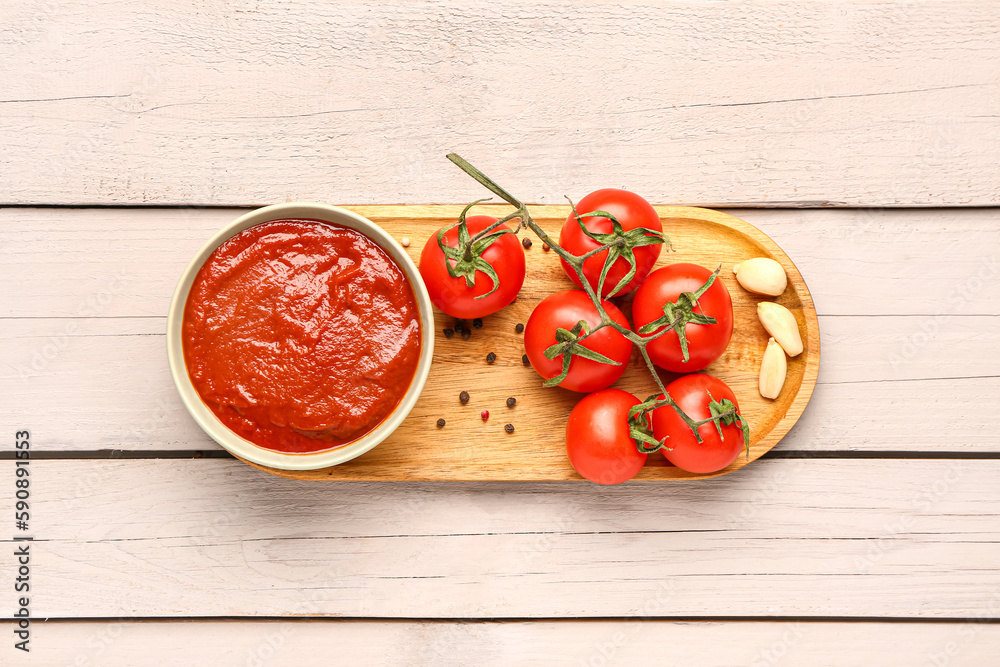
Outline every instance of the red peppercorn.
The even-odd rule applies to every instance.
[[[489,416],[489,411],[484,409],[481,413],[481,417],[484,422],[488,420]]]

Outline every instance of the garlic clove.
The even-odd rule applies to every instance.
[[[780,393],[786,377],[787,369],[786,353],[772,336],[769,340],[762,359],[759,377],[759,391],[762,397],[769,399],[776,399]]]
[[[794,357],[802,352],[803,346],[798,326],[793,314],[785,307],[777,303],[764,301],[758,304],[757,311],[759,319],[770,336],[772,336],[790,357]]]
[[[733,270],[740,285],[748,291],[762,295],[777,296],[783,293],[787,285],[787,277],[783,268],[776,260],[765,257],[757,257],[745,261],[734,266]]]

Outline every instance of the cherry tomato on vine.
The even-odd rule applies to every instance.
[[[684,470],[695,473],[711,473],[721,470],[729,465],[745,450],[744,421],[731,418],[703,424],[697,430],[703,441],[698,443],[690,428],[671,406],[663,406],[652,411],[653,436],[658,440],[665,438],[663,454],[671,463]],[[665,388],[678,407],[696,422],[712,417],[710,404],[715,403],[718,410],[723,411],[731,407],[738,410],[738,403],[730,387],[718,378],[705,374],[693,374],[680,377]]]
[[[460,262],[446,256],[438,242],[440,230],[428,239],[421,252],[419,270],[428,290],[432,303],[443,312],[456,318],[467,319],[482,317],[496,312],[510,304],[518,294],[525,278],[525,260],[524,251],[517,236],[512,233],[505,233],[497,237],[482,250],[480,256],[465,263],[465,271],[473,276],[474,286],[469,286],[466,277],[449,275],[448,262],[454,268],[463,268]],[[469,238],[474,237],[495,222],[496,218],[483,215],[465,217]],[[449,247],[459,249],[460,230],[457,226],[443,233],[442,242]],[[496,282],[484,270],[484,266],[477,259],[489,265],[496,274]],[[512,231],[505,223],[495,231]]]
[[[648,455],[639,452],[631,436],[628,422],[629,410],[641,401],[628,392],[611,388],[587,395],[571,410],[566,429],[566,444],[568,457],[575,470],[582,476],[595,483],[606,485],[618,484],[634,477],[644,466]]]
[[[566,290],[551,295],[537,305],[527,321],[524,332],[525,351],[532,366],[546,381],[547,386],[556,385],[576,392],[593,392],[610,386],[624,373],[632,353],[632,342],[610,326],[604,327],[577,343],[572,342],[600,324],[600,315],[586,293],[579,290]],[[603,300],[602,305],[609,317],[621,326],[628,328],[628,323],[621,311],[612,303]],[[560,344],[564,345],[565,352],[549,359],[545,352]],[[598,361],[602,357],[614,362],[609,364]]]
[[[576,213],[581,216],[579,220],[571,213],[562,228],[559,241],[561,247],[575,256],[581,256],[599,247],[610,240],[604,236],[613,232],[613,222],[606,217],[582,215],[596,211],[603,211],[614,216],[625,233],[641,228],[649,229],[661,235],[657,236],[636,232],[629,235],[631,250],[635,259],[635,274],[621,289],[615,290],[620,281],[627,276],[631,266],[625,256],[617,256],[606,277],[601,294],[602,298],[627,294],[642,282],[649,273],[660,254],[662,242],[662,226],[659,216],[653,207],[642,197],[630,191],[609,188],[598,190],[587,195],[575,205]],[[609,250],[605,250],[589,258],[584,262],[583,271],[585,277],[596,293]],[[574,269],[561,259],[564,270],[577,286],[582,288],[582,284]],[[603,243],[589,236],[580,228],[580,219],[591,234],[603,238]],[[616,254],[626,251],[624,247],[610,250]]]
[[[664,326],[647,326],[657,321],[670,322],[681,316],[685,323],[649,342],[646,349],[654,364],[672,372],[687,373],[704,369],[722,355],[729,344],[733,330],[733,311],[731,297],[725,285],[716,278],[704,293],[694,299],[681,297],[685,293],[693,296],[712,275],[711,271],[696,264],[678,263],[662,267],[651,273],[639,288],[634,297],[632,313],[636,331],[641,335],[653,335]],[[685,350],[678,332],[682,325],[689,359],[685,360]],[[694,306],[687,311],[693,316],[682,313],[685,302]],[[716,319],[715,323],[703,323],[706,317]]]

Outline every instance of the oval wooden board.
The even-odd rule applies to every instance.
[[[527,278],[516,302],[486,319],[468,340],[444,337],[442,329],[454,327],[455,319],[436,311],[435,353],[431,373],[420,400],[396,433],[371,451],[340,466],[310,471],[287,471],[255,466],[275,475],[299,480],[404,480],[511,481],[582,480],[569,463],[565,453],[564,430],[567,416],[581,395],[560,388],[546,389],[533,369],[522,365],[523,342],[514,325],[525,322],[536,304],[551,293],[573,287],[553,252],[545,252],[530,230],[522,231],[535,242],[527,252]],[[674,249],[662,252],[656,266],[677,262],[694,262],[713,269],[722,264],[721,278],[733,297],[734,333],[729,349],[707,371],[730,384],[751,427],[750,457],[741,456],[725,470],[709,475],[691,474],[672,466],[658,453],[652,455],[635,480],[667,480],[707,478],[736,471],[771,449],[800,417],[815,387],[820,359],[818,320],[811,296],[796,266],[770,238],[748,223],[725,213],[701,208],[656,206]],[[772,402],[760,397],[757,388],[759,366],[768,336],[756,317],[756,304],[764,298],[749,294],[738,285],[732,272],[732,265],[754,256],[771,256],[784,266],[790,285],[777,301],[792,310],[803,333],[804,352],[788,362],[788,375],[780,397]],[[461,206],[362,206],[349,208],[377,223],[399,239],[410,238],[409,253],[416,263],[424,242],[442,225],[455,223]],[[644,399],[657,388],[636,350],[624,376],[614,385]],[[531,206],[533,218],[555,239],[570,210],[565,206]],[[505,216],[511,209],[499,206],[480,206],[476,212]],[[463,389],[472,395],[468,405],[462,405],[457,397]],[[615,301],[630,315],[630,297]],[[496,352],[497,360],[491,366],[484,360],[489,352]],[[518,399],[514,409],[504,405],[509,395]],[[661,372],[665,384],[676,377],[673,373]],[[491,417],[484,424],[479,413],[488,409]],[[506,422],[516,426],[513,434],[504,432]],[[435,427],[439,417],[447,421],[445,428]]]

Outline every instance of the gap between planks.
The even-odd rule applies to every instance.
[[[809,450],[771,450],[760,457],[761,460],[770,459],[814,459],[821,460],[844,459],[903,460],[1000,460],[1000,451],[971,452],[967,451],[872,451],[846,450],[817,451]],[[31,460],[146,460],[169,459],[237,459],[228,452],[223,450],[157,450],[153,451],[114,449],[100,449],[83,451],[66,450],[32,451]],[[16,460],[16,451],[0,451],[0,460]],[[642,479],[634,483],[644,483]]]
[[[432,624],[477,623],[497,625],[524,623],[585,623],[630,622],[650,624],[665,623],[755,623],[765,622],[842,623],[848,624],[865,623],[940,625],[967,623],[1000,624],[1000,617],[941,617],[937,618],[878,616],[815,616],[785,615],[729,616],[695,615],[647,617],[643,616],[566,617],[546,616],[514,617],[419,617],[358,616],[352,617],[254,615],[250,616],[212,616],[182,617],[158,616],[122,617],[118,616],[90,617],[51,616],[32,620],[48,623],[135,623],[248,622],[275,623],[279,622],[343,624],[372,622],[385,623],[425,623]]]

